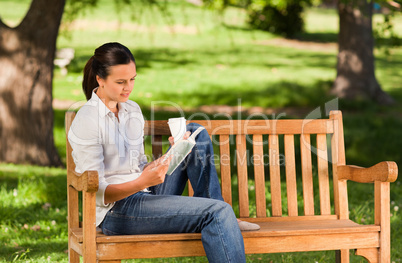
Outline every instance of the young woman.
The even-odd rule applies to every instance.
[[[199,133],[196,138],[196,145],[183,164],[170,175],[165,176],[171,159],[160,158],[148,164],[144,153],[143,144],[144,119],[139,106],[129,99],[137,75],[135,60],[129,49],[118,43],[106,43],[95,50],[94,54],[87,63],[84,70],[83,89],[88,101],[78,112],[68,134],[68,139],[73,149],[72,153],[78,173],[87,170],[97,170],[99,174],[99,188],[96,202],[97,208],[96,223],[106,235],[168,233],[189,233],[198,232],[202,233],[202,242],[209,261],[218,263],[227,262],[245,262],[244,245],[239,226],[245,230],[254,230],[260,228],[256,225],[237,220],[231,207],[223,201],[215,167],[211,158],[213,151],[209,135],[205,130]],[[188,179],[194,188],[194,197],[181,196]],[[200,125],[189,124],[185,138]],[[173,136],[168,139],[173,145]]]

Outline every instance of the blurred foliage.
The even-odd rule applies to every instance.
[[[247,10],[248,16],[248,23],[253,28],[263,30],[289,38],[294,36],[304,31],[304,22],[303,13],[306,7],[311,6],[316,6],[323,4],[335,5],[337,1],[313,0],[223,0],[203,0],[204,4],[212,9],[223,10],[228,6],[234,6],[241,7]],[[373,27],[373,33],[376,40],[376,47],[385,48],[385,51],[389,53],[389,47],[394,47],[402,45],[402,40],[394,30],[393,19],[396,13],[402,11],[401,7],[402,1],[377,0],[372,2],[375,12],[380,12],[383,16],[383,21],[376,23]],[[347,0],[340,0],[344,3],[350,5],[354,5],[358,2]]]
[[[304,24],[303,13],[305,7],[317,1],[307,0],[228,0],[204,0],[204,4],[211,8],[221,10],[230,5],[241,7],[247,10],[248,16],[248,22],[251,27],[287,37],[292,37],[303,31]]]
[[[311,0],[292,1],[294,0],[284,1],[274,1],[266,0],[264,1],[255,1],[248,7],[249,17],[248,23],[254,28],[270,32],[275,34],[282,35],[288,38],[292,37],[299,33],[303,32],[304,26],[304,22],[303,15],[304,7],[311,4]]]
[[[390,55],[390,48],[397,47],[402,45],[402,40],[401,36],[399,36],[395,30],[394,23],[394,19],[396,14],[401,11],[401,7],[399,7],[399,12],[395,6],[391,6],[386,2],[381,4],[376,5],[378,12],[381,12],[382,16],[382,20],[374,23],[373,28],[373,34],[376,40],[375,44],[377,48],[382,49],[388,55]]]

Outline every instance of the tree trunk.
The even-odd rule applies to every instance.
[[[393,99],[383,91],[375,76],[374,55],[373,56],[374,40],[372,30],[373,1],[361,0],[338,0],[339,24],[339,40],[338,38],[339,50],[337,64],[337,77],[334,84],[333,91],[338,97],[349,99],[369,99],[381,104],[393,104]]]
[[[57,37],[62,15],[64,10],[65,0],[33,0],[28,12],[20,25],[15,28],[10,28],[0,20],[0,162],[25,163],[50,166],[61,166],[61,161],[54,144],[53,129],[52,90],[53,66]]]

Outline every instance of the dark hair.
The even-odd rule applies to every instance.
[[[96,75],[103,79],[106,79],[110,72],[110,67],[112,66],[124,64],[129,64],[131,61],[135,63],[134,57],[128,48],[121,44],[116,42],[112,42],[110,43],[106,43],[96,49],[93,56],[89,59],[85,66],[83,80],[82,84],[83,90],[87,100],[91,98],[93,89],[95,89],[99,85],[96,79]]]

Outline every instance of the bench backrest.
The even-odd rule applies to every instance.
[[[233,205],[232,177],[237,173],[239,215],[242,219],[250,216],[250,208],[249,191],[255,191],[255,217],[312,216],[335,217],[343,219],[348,218],[348,206],[346,180],[337,180],[337,165],[345,165],[345,155],[343,133],[342,115],[340,111],[332,111],[328,119],[280,120],[196,120],[190,121],[198,123],[204,126],[219,149],[216,153],[217,167],[220,172],[222,194],[225,201]],[[155,158],[163,154],[164,136],[171,136],[166,120],[157,121],[145,121],[145,136],[151,136],[152,146],[152,153]],[[67,165],[70,172],[76,168],[71,157],[71,148],[67,140]],[[66,128],[68,129],[75,115],[74,113],[66,113]],[[249,173],[254,173],[254,186],[249,184]],[[265,181],[269,178],[270,188],[266,190]],[[298,191],[302,193],[302,200],[298,200]],[[300,176],[297,171],[301,171],[301,179],[296,179]],[[315,209],[315,204],[319,209]]]

